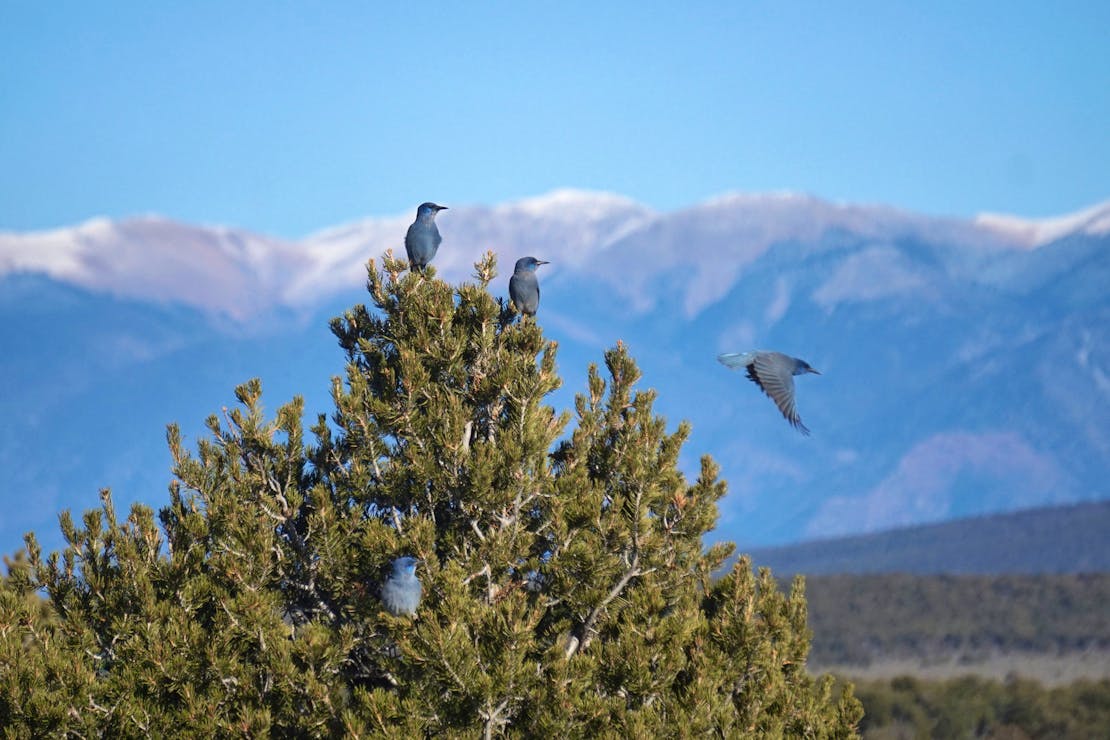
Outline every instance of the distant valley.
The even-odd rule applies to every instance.
[[[1098,502],[970,518],[867,535],[803,543],[795,546],[752,550],[753,567],[770,567],[785,589],[795,574],[804,574],[810,628],[814,632],[809,666],[816,672],[831,671],[860,680],[887,680],[907,675],[937,681],[970,674],[1000,681],[1013,674],[1056,687],[1081,679],[1110,679],[1110,502]]]

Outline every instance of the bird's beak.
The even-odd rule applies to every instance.
[[[443,210],[447,210],[448,208],[447,206],[437,205],[436,207],[437,211]]]
[[[808,372],[815,374],[821,374],[819,371],[811,367],[809,369],[808,367]]]
[[[539,265],[550,264],[550,262],[549,261],[541,260],[537,259],[536,262]]]

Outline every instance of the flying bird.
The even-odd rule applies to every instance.
[[[758,350],[745,353],[726,353],[718,356],[718,361],[732,369],[746,368],[748,377],[759,386],[764,393],[772,399],[788,422],[803,434],[808,436],[810,432],[802,422],[796,408],[793,376],[808,373],[821,374],[805,361],[779,352]]]
[[[535,315],[537,310],[540,298],[540,291],[538,281],[535,273],[538,266],[550,263],[529,256],[518,259],[515,265],[514,272],[509,281],[509,292],[512,302],[523,315]]]
[[[381,600],[386,609],[393,615],[414,615],[420,603],[422,595],[422,584],[415,574],[416,566],[420,562],[416,557],[404,556],[396,559],[392,562],[392,569],[382,585],[381,592]]]
[[[411,269],[424,269],[434,258],[442,240],[435,219],[436,213],[448,208],[431,202],[425,202],[418,207],[416,219],[408,228],[405,239],[405,246]]]

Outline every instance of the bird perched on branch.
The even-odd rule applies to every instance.
[[[535,315],[539,304],[540,292],[538,281],[535,273],[537,267],[549,262],[529,256],[518,259],[515,265],[514,272],[509,281],[509,292],[512,302],[523,315]]]
[[[775,403],[787,421],[805,435],[809,436],[809,430],[802,422],[796,408],[793,376],[808,373],[821,374],[805,361],[779,352],[758,350],[745,353],[726,353],[718,356],[718,361],[732,369],[746,368],[748,377],[760,387]]]
[[[442,240],[435,219],[436,213],[448,208],[431,202],[425,202],[418,207],[416,219],[408,228],[405,239],[405,246],[411,269],[418,269],[423,270],[434,258]]]
[[[411,556],[404,556],[393,560],[391,571],[383,583],[381,590],[381,599],[384,606],[393,615],[414,615],[420,603],[422,595],[422,586],[419,578],[415,575],[416,567],[420,561],[416,558]]]

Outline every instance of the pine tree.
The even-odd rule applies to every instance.
[[[518,320],[487,291],[496,269],[492,254],[476,265],[476,280],[453,289],[428,271],[413,275],[387,252],[380,272],[371,260],[368,286],[374,309],[356,306],[331,324],[347,359],[346,379],[333,378],[334,415],[318,417],[306,442],[299,398],[266,420],[257,379],[236,389],[241,406],[207,421],[212,436],[187,452],[175,427],[168,430],[175,477],[159,528],[149,507],[135,505],[126,521],[118,522],[109,496],[77,526],[63,513],[64,552],[46,557],[29,534],[26,558],[11,560],[0,593],[0,724],[7,734],[366,736],[744,736],[853,737],[862,710],[849,691],[834,697],[831,678],[815,680],[804,670],[809,641],[802,581],[783,595],[766,569],[754,575],[747,557],[715,581],[732,545],[703,546],[726,488],[708,456],[691,484],[676,466],[688,425],[670,431],[653,410],[654,391],[636,389],[640,372],[622,344],[605,353],[605,373],[594,367],[572,413],[558,414],[543,402],[559,386],[554,345],[530,316]],[[414,618],[384,611],[377,590],[392,558],[408,554],[422,559],[423,602]]]

